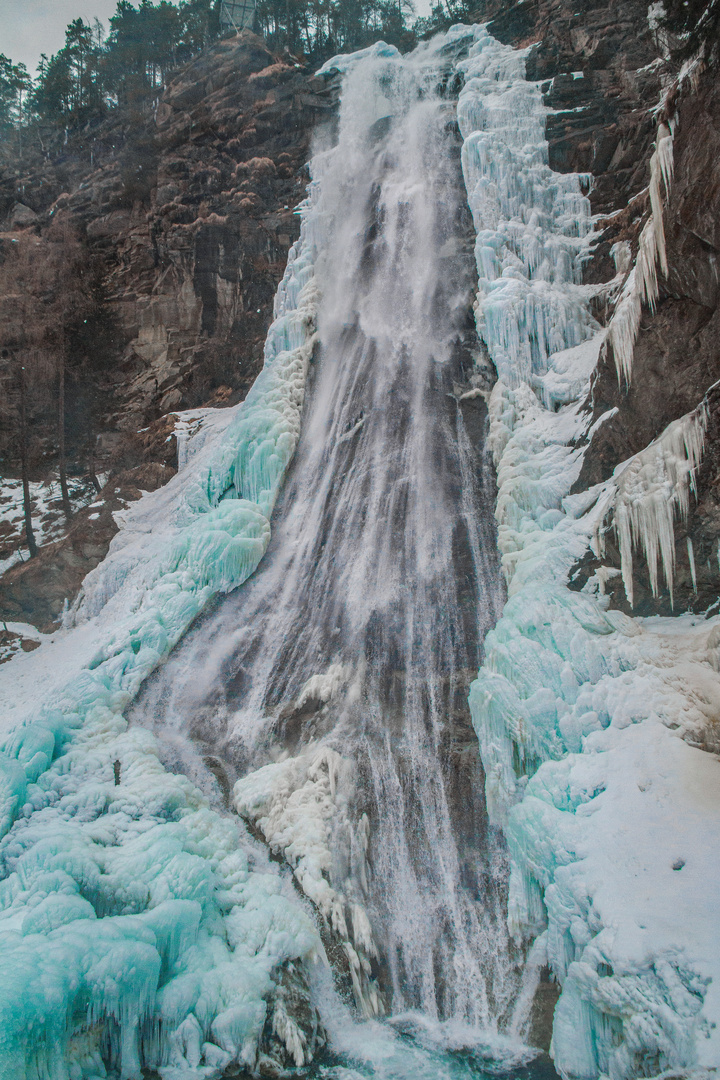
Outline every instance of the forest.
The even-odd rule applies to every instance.
[[[0,133],[44,123],[77,126],[116,108],[155,93],[165,83],[168,73],[221,35],[220,0],[141,1],[136,7],[127,0],[120,0],[107,30],[97,19],[91,24],[78,17],[67,26],[64,46],[52,56],[43,55],[34,77],[23,65],[0,53]],[[302,62],[318,64],[336,52],[359,48],[381,38],[405,50],[414,45],[420,36],[469,14],[463,0],[443,0],[428,19],[416,19],[412,0],[258,0],[254,29],[278,52],[289,51]]]

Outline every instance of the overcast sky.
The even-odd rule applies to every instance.
[[[78,16],[91,23],[97,17],[102,21],[107,32],[109,19],[116,9],[116,0],[0,0],[0,52],[8,56],[15,62],[24,62],[30,72],[34,76],[40,54],[44,52],[49,56],[63,46],[65,26]]]

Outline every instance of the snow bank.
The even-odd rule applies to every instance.
[[[713,866],[720,839],[720,762],[703,751],[720,706],[716,618],[632,619],[610,609],[603,585],[615,569],[603,566],[580,593],[567,588],[568,573],[600,534],[611,507],[627,563],[633,542],[658,553],[671,574],[670,540],[674,515],[686,506],[705,431],[703,407],[677,424],[608,482],[578,496],[569,494],[581,466],[585,419],[578,410],[605,333],[593,325],[579,281],[590,219],[578,178],[549,170],[540,89],[524,80],[524,54],[500,45],[478,27],[458,108],[467,190],[478,236],[478,324],[500,376],[490,398],[490,438],[498,469],[497,522],[509,598],[503,616],[486,641],[486,660],[471,690],[470,703],[484,766],[489,813],[505,830],[512,860],[509,925],[517,939],[543,935],[549,963],[562,988],[554,1023],[553,1054],[563,1077],[629,1080],[671,1069],[715,1066],[720,1058],[720,886]],[[652,295],[656,259],[663,260],[658,174],[669,184],[672,152],[668,134],[661,133],[652,168],[655,195],[632,285],[626,284],[627,341],[634,342],[630,304]]]
[[[9,662],[0,673],[7,731],[0,745],[0,945],[4,963],[0,987],[0,1074],[18,1080],[104,1077],[106,1061],[124,1078],[139,1078],[141,1066],[157,1068],[164,1080],[219,1077],[231,1061],[254,1069],[268,1009],[283,966],[311,962],[323,952],[315,927],[276,874],[251,868],[246,852],[249,843],[239,823],[219,816],[185,778],[167,773],[159,762],[153,737],[143,729],[129,728],[122,714],[144,681],[213,597],[238,585],[259,565],[270,535],[269,517],[298,438],[306,374],[313,344],[313,245],[307,238],[315,201],[312,192],[299,242],[292,248],[265,349],[265,366],[242,406],[203,418],[203,434],[170,484],[131,507],[105,561],[88,576],[78,605],[67,621],[77,628],[53,636],[31,656]],[[296,1066],[310,1056],[299,1027],[287,1017],[279,1024],[275,1008],[271,1025]]]

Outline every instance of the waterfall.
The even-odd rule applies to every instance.
[[[229,1067],[263,1075],[309,1064],[329,1035],[330,1058],[316,1067],[327,1078],[479,1077],[526,1062],[534,1053],[518,1044],[548,945],[541,941],[522,976],[523,952],[507,936],[508,872],[505,850],[485,811],[485,778],[467,699],[505,600],[495,523],[495,480],[485,442],[493,357],[515,402],[563,404],[556,350],[588,335],[577,271],[586,226],[575,221],[585,204],[576,179],[559,180],[547,167],[540,88],[524,83],[524,57],[495,42],[482,27],[456,27],[405,56],[382,44],[326,65],[341,76],[340,113],[317,134],[300,239],[291,252],[265,348],[265,366],[246,401],[236,408],[184,418],[181,471],[167,486],[128,509],[108,557],[88,578],[65,631],[31,655],[6,683],[18,723],[0,745],[0,942],[13,977],[0,984],[0,1015],[9,1034],[0,1047],[0,1069],[26,1079],[101,1075],[106,1065],[128,1079],[151,1067],[166,1080],[218,1080]],[[490,794],[513,768],[481,725]],[[477,258],[483,271],[478,311],[487,350],[473,323]]]
[[[189,737],[236,782],[234,804],[287,861],[343,946],[358,1002],[366,1014],[409,1009],[487,1027],[506,1021],[517,984],[503,919],[503,867],[483,810],[483,778],[466,702],[469,686],[481,660],[484,635],[496,620],[503,602],[493,520],[494,490],[483,447],[482,357],[472,321],[474,235],[462,180],[454,102],[442,91],[462,50],[444,38],[404,59],[383,45],[336,64],[345,68],[336,134],[320,132],[312,163],[316,284],[320,291],[314,371],[297,454],[274,523],[270,549],[253,579],[201,623],[149,687],[134,714],[166,738]]]

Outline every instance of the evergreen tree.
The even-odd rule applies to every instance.
[[[66,122],[81,122],[102,108],[103,94],[98,65],[100,50],[95,41],[92,28],[80,18],[70,23],[65,32],[65,47],[48,60],[43,56],[38,79],[33,96],[33,105],[38,114],[49,119]]]
[[[23,124],[25,117],[27,96],[32,86],[32,81],[24,64],[13,64],[11,60],[3,54],[0,54],[0,129],[12,127]]]
[[[67,26],[64,47],[49,59],[43,55],[29,101],[38,118],[68,127],[81,123],[115,105],[141,100],[166,84],[170,70],[197,54],[220,33],[220,0],[119,0],[106,37],[97,19],[92,26],[79,17]],[[309,63],[318,63],[335,53],[361,48],[380,38],[405,50],[417,40],[411,24],[414,13],[413,0],[257,0],[256,29],[266,36],[270,47],[304,56]],[[26,118],[26,102],[32,83],[23,66],[0,56],[0,126],[20,127]],[[418,29],[430,31],[434,19],[417,22]],[[437,8],[436,15],[445,21],[444,9]],[[451,0],[462,5],[470,0]]]

